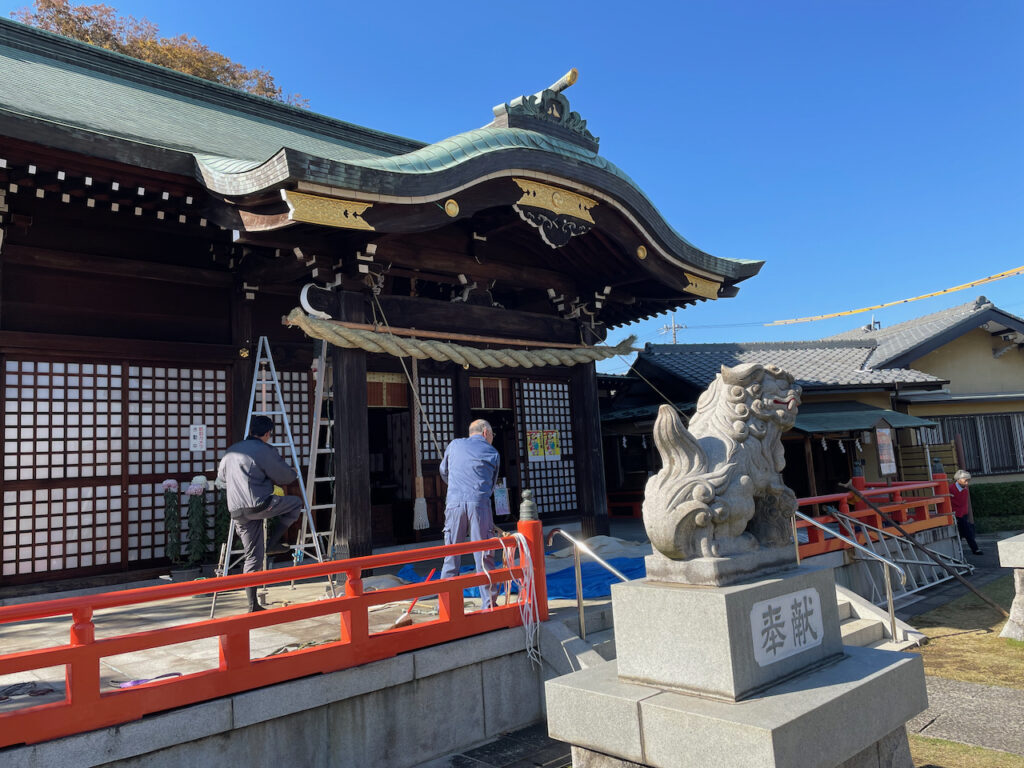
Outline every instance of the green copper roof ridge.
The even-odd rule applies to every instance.
[[[424,142],[379,131],[207,80],[4,18],[0,16],[0,44],[59,61],[72,66],[106,76],[167,92],[213,106],[233,110],[338,140],[352,142],[354,149],[385,151],[400,153],[425,146]],[[268,110],[275,114],[267,116]]]
[[[643,198],[672,234],[688,247],[710,258],[745,265],[760,265],[761,260],[735,259],[713,256],[691,243],[676,230],[630,176],[613,163],[595,152],[570,142],[529,129],[489,125],[452,136],[409,153],[387,157],[354,158],[334,161],[350,166],[400,175],[434,174],[459,165],[473,158],[494,152],[519,149],[553,153],[569,159],[586,163],[621,180]],[[245,174],[248,170],[233,174],[214,166],[210,159],[197,154],[196,159],[204,178]],[[265,161],[269,161],[290,148],[284,147]],[[233,158],[219,158],[217,165],[222,166]],[[256,163],[250,170],[260,167],[266,163]],[[493,139],[479,143],[478,139]],[[454,149],[461,153],[461,157],[456,155]]]

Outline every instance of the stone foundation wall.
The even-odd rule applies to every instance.
[[[175,710],[124,725],[29,746],[15,747],[0,751],[0,764],[7,768],[39,768],[62,765],[132,768],[177,768],[193,766],[340,768],[403,768],[488,741],[502,733],[535,723],[543,717],[543,691],[540,670],[531,664],[524,650],[524,629],[517,627],[429,648],[344,671],[301,679]]]

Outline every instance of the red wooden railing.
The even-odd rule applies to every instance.
[[[852,478],[855,487],[909,533],[954,524],[946,474],[935,474],[932,481],[921,482],[868,483],[862,478]],[[833,506],[840,513],[880,529],[888,527],[881,517],[852,493],[840,493],[798,499],[798,505],[806,515],[810,508],[819,505]],[[828,537],[820,528],[798,519],[796,524],[798,529],[807,533],[808,541],[799,545],[799,554],[801,559],[851,547],[837,538]],[[823,523],[837,523],[836,518],[826,514],[814,518]],[[857,534],[859,542],[866,543],[865,534],[862,530]],[[890,527],[890,531],[895,535],[900,534]]]
[[[0,676],[64,665],[66,686],[65,699],[0,714],[0,747],[36,742],[132,721],[144,715],[310,675],[344,669],[409,651],[521,623],[519,603],[464,614],[462,589],[489,583],[486,575],[472,574],[363,593],[361,577],[362,571],[501,548],[510,553],[504,566],[489,573],[495,584],[523,576],[523,554],[514,536],[497,539],[406,551],[191,582],[54,600],[0,608],[0,624],[71,615],[70,644],[0,655]],[[95,611],[212,592],[341,574],[346,576],[344,596],[152,630],[96,639],[93,618]],[[112,691],[101,690],[100,659],[111,656],[154,649],[214,637],[220,646],[218,668]],[[251,630],[334,614],[339,620],[340,640],[254,660],[250,654]],[[440,612],[436,619],[399,628],[370,633],[368,612],[372,606],[437,594]],[[542,528],[540,521],[520,521],[517,531],[525,537],[533,569],[537,615],[542,622],[548,618]]]

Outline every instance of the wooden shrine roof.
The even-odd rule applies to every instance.
[[[762,261],[717,258],[692,245],[676,232],[628,175],[598,153],[598,141],[559,91],[550,89],[496,106],[492,123],[430,145],[352,124],[238,91],[0,18],[0,135],[158,173],[195,178],[210,194],[203,211],[218,227],[236,232],[237,242],[279,250],[311,242],[325,243],[331,228],[349,238],[345,246],[358,248],[377,238],[461,227],[472,243],[482,224],[502,229],[510,247],[518,236],[510,228],[529,229],[517,219],[502,221],[497,212],[513,210],[552,247],[565,254],[560,267],[575,280],[584,275],[584,292],[610,285],[595,306],[600,308],[614,286],[618,301],[605,318],[610,327],[702,300],[735,296],[737,283],[758,273]],[[543,262],[551,252],[536,238],[531,248]],[[446,271],[452,275],[467,271],[456,266]]]

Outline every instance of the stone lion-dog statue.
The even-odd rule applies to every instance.
[[[801,400],[801,389],[791,375],[774,365],[745,364],[730,368],[724,366],[708,389],[701,395],[688,429],[672,406],[661,405],[654,427],[654,439],[664,466],[646,485],[642,519],[654,549],[654,578],[666,576],[665,569],[675,567],[658,557],[658,553],[671,561],[687,561],[700,558],[746,558],[747,565],[734,564],[730,571],[754,571],[778,564],[779,559],[793,559],[791,517],[797,506],[795,495],[784,483],[780,474],[785,465],[781,434],[793,426]],[[703,572],[683,571],[681,580],[703,583],[722,583],[721,565],[706,567]],[[765,559],[764,549],[774,550],[775,555]],[[652,562],[649,557],[648,572],[651,577]]]

